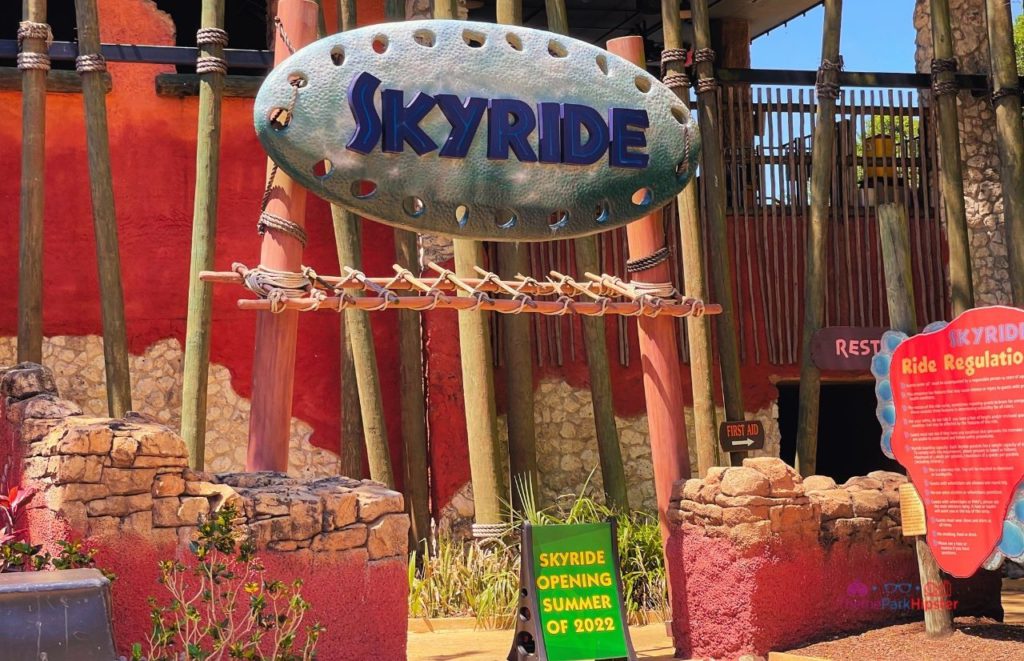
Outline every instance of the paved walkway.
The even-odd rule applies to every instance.
[[[503,661],[511,646],[512,635],[511,631],[477,631],[468,627],[461,630],[448,630],[432,632],[410,632],[408,646],[408,661]],[[666,635],[665,624],[660,623],[631,628],[631,637],[640,659],[668,661],[674,658],[671,638]],[[1009,581],[1004,581],[1002,600],[1005,612],[1005,621],[1009,624],[1024,624],[1024,579]]]

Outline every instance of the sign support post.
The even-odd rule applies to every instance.
[[[905,207],[894,204],[879,205],[878,213],[887,297],[892,328],[910,334],[917,332],[918,327],[916,318],[908,227]],[[942,580],[940,570],[924,536],[915,536],[914,540],[917,556],[921,586],[940,584]],[[925,600],[924,616],[926,633],[932,637],[940,637],[952,634],[952,618],[948,609]]]

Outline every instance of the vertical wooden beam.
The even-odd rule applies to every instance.
[[[421,313],[410,310],[398,310],[398,331],[400,374],[401,424],[404,451],[404,488],[406,495],[406,506],[411,518],[410,534],[414,549],[425,543],[429,553],[430,529],[428,457],[421,321]],[[394,232],[396,259],[399,266],[409,269],[419,276],[418,235],[414,232],[396,228]],[[407,18],[404,0],[387,0],[386,17],[393,22]]]
[[[950,20],[949,0],[931,0],[931,24],[934,54],[932,69],[932,88],[938,116],[941,191],[946,217],[950,275],[952,312],[955,316],[974,306],[969,230],[966,217],[961,159],[957,101],[954,66],[956,62]]]
[[[602,317],[582,317],[583,342],[586,354],[603,488],[607,504],[621,511],[629,511],[628,490],[615,416],[606,335],[606,320]],[[604,272],[598,258],[596,235],[574,240],[575,260],[578,274]],[[568,35],[569,28],[564,0],[547,0],[546,7],[548,30],[559,34]]]
[[[103,328],[104,356],[108,410],[111,417],[121,417],[132,408],[128,352],[114,196],[110,161],[104,75],[106,65],[102,56],[96,0],[75,0],[79,48],[79,55],[76,64],[82,79],[90,185],[98,267]]]
[[[1000,169],[1004,207],[1004,219],[1009,261],[1009,271],[1014,305],[1024,306],[1024,126],[1022,122],[1021,92],[1016,65],[1010,4],[1007,0],[986,0],[987,19],[993,88],[992,102],[994,106],[996,129],[1001,164]]]
[[[43,229],[44,215],[46,82],[49,65],[40,57],[48,53],[48,38],[46,30],[38,26],[45,25],[47,20],[46,0],[22,0],[24,26],[19,31],[22,53],[31,54],[18,62],[22,72],[22,156],[20,186],[20,212],[18,290],[18,332],[17,355],[18,362],[42,363],[43,247]]]
[[[743,420],[746,414],[743,399],[735,304],[732,281],[732,264],[726,215],[724,166],[719,137],[721,133],[721,119],[717,99],[717,88],[714,84],[714,62],[707,0],[692,0],[691,5],[695,35],[698,105],[698,118],[702,140],[702,175],[708,179],[706,204],[715,299],[723,306],[723,313],[715,318],[726,416],[728,420]],[[735,465],[739,465],[746,453],[730,453],[730,460]]]
[[[254,358],[252,398],[246,471],[274,470],[287,471],[294,378],[295,352],[297,337],[298,311],[286,311],[279,314],[265,311],[258,312]],[[268,174],[274,172],[266,212],[301,226],[304,225],[306,191],[286,175],[273,169],[268,158]],[[316,39],[318,7],[312,0],[279,0],[277,15],[293,46],[298,49]],[[303,246],[294,236],[269,228],[264,235],[261,247],[260,264],[268,268],[296,272],[300,269]],[[290,56],[279,29],[275,34],[275,65]]]
[[[464,396],[476,525],[489,526],[502,522],[501,499],[507,492],[506,479],[500,458],[500,444],[497,433],[494,389],[489,326],[489,319],[484,312],[474,311],[459,311],[459,329]],[[463,239],[454,239],[455,270],[459,276],[476,277],[473,266],[482,263],[482,247],[479,242]],[[457,0],[436,0],[434,6],[434,19],[458,19]]]
[[[918,329],[914,296],[913,277],[909,231],[906,210],[902,205],[885,204],[878,207],[878,216],[889,313],[892,328],[908,334],[916,333]],[[942,575],[924,536],[916,536],[915,541],[921,586],[942,584]],[[952,621],[950,611],[945,608],[925,608],[925,628],[928,635],[934,637],[952,634]],[[928,603],[940,603],[942,600],[924,600]]]
[[[670,317],[645,317],[638,318],[638,330],[658,511],[663,543],[667,543],[670,531],[666,515],[674,482],[690,477],[690,470],[684,411],[684,402],[676,335],[676,322]],[[658,211],[626,226],[630,260],[647,257],[666,247],[663,214]],[[610,40],[607,45],[609,51],[643,67],[645,62],[642,36],[631,36]],[[671,265],[664,261],[631,276],[633,281],[648,283],[672,283]]]
[[[820,390],[820,372],[811,359],[811,343],[813,334],[823,326],[826,277],[827,241],[834,145],[836,97],[823,91],[834,92],[839,67],[842,0],[825,0],[822,52],[822,67],[819,71],[819,80],[816,119],[813,137],[810,188],[810,214],[805,251],[804,296],[805,311],[802,332],[801,366],[797,436],[796,443],[796,467],[803,476],[815,473],[816,463]]]
[[[710,317],[703,316],[687,318],[687,335],[694,406],[694,435],[699,475],[705,475],[708,469],[721,463],[717,430],[714,397],[711,327]],[[687,295],[703,300],[709,300],[697,190],[696,176],[677,197],[683,267],[684,289]],[[666,50],[683,48],[682,27],[676,0],[662,0],[664,46]],[[685,63],[681,61],[666,62],[665,76],[685,74]],[[689,106],[689,95],[686,87],[673,87],[683,105]]]
[[[196,470],[203,470],[205,463],[205,438],[212,308],[212,285],[199,280],[199,272],[213,268],[216,233],[220,152],[222,98],[226,65],[222,70],[215,66],[199,72],[199,111],[197,145],[196,179],[189,279],[188,309],[185,338],[181,424],[181,434],[188,448],[190,466]],[[201,12],[201,30],[207,30],[202,39],[197,36],[200,58],[213,58],[209,62],[223,61],[223,52],[227,39],[226,33],[220,42],[217,37],[224,26],[224,0],[203,0]]]

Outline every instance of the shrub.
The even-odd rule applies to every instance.
[[[170,601],[162,605],[154,598],[149,599],[153,629],[148,641],[148,655],[143,656],[143,645],[137,642],[132,649],[132,661],[157,661],[241,659],[264,661],[308,661],[312,659],[318,638],[323,629],[318,623],[302,630],[302,622],[311,605],[301,597],[301,580],[286,583],[265,577],[265,568],[255,554],[255,543],[235,527],[237,509],[227,505],[198,527],[198,539],[190,544],[191,566],[173,559],[160,562],[160,582],[170,594]]]
[[[534,525],[576,524],[601,522],[612,516],[617,517],[619,557],[626,609],[631,623],[646,623],[649,612],[657,612],[664,618],[668,611],[667,585],[659,525],[656,515],[640,511],[619,513],[599,502],[590,495],[589,479],[579,494],[559,498],[552,507],[540,509],[528,482],[517,480],[516,486],[523,504],[522,512],[512,513],[508,532],[502,539],[483,542],[459,542],[442,536],[435,541],[433,556],[411,554],[409,564],[409,617],[437,617],[474,616],[480,628],[506,628],[512,625],[518,600],[520,547],[517,535],[522,523],[528,521]]]

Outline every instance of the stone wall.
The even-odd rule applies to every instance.
[[[975,295],[978,304],[1007,304],[1011,301],[1001,184],[999,175],[1000,159],[996,139],[993,110],[988,97],[975,98],[968,92],[960,92],[958,99],[966,210],[970,233]],[[954,49],[962,73],[987,74],[990,69],[985,7],[985,0],[950,0]],[[917,0],[914,15],[914,25],[917,32],[916,66],[919,72],[929,73],[933,52],[929,0]],[[931,95],[925,92],[925,100]]]
[[[328,625],[319,650],[325,659],[404,659],[407,604],[406,570],[409,522],[401,495],[376,483],[337,476],[304,480],[277,473],[201,473],[187,469],[187,451],[181,438],[164,425],[138,414],[118,419],[85,416],[76,403],[59,398],[53,373],[38,365],[24,364],[0,372],[0,452],[8,482],[36,491],[27,520],[30,540],[51,548],[61,539],[83,539],[98,550],[97,563],[119,575],[113,590],[118,647],[125,652],[133,641],[143,640],[149,628],[146,594],[160,594],[156,578],[157,560],[183,557],[200,521],[230,502],[239,512],[238,524],[254,538],[271,578],[305,580],[304,594],[313,604],[311,617]]]
[[[823,635],[859,629],[875,623],[916,615],[911,603],[902,604],[884,590],[887,583],[916,583],[916,566],[912,545],[901,535],[897,488],[906,478],[896,473],[877,471],[839,486],[830,478],[816,475],[805,479],[778,458],[750,458],[740,467],[711,469],[705,479],[693,479],[678,483],[668,515],[674,529],[667,554],[672,585],[674,640],[684,657],[733,659],[743,655],[765,655]]]
[[[44,338],[42,362],[52,370],[56,386],[65,398],[79,405],[87,416],[103,416],[107,413],[102,341],[100,336],[55,336]],[[129,356],[133,407],[145,416],[175,429],[180,428],[183,350],[177,339],[164,339],[154,343],[141,355]],[[222,472],[243,470],[245,465],[250,402],[233,391],[230,372],[223,365],[211,364],[209,373],[206,448],[205,466],[211,470]],[[293,417],[291,427],[289,474],[305,477],[319,477],[337,474],[340,462],[336,454],[310,444],[313,428],[305,422]],[[14,364],[16,355],[16,338],[3,336],[0,340],[0,365]]]

